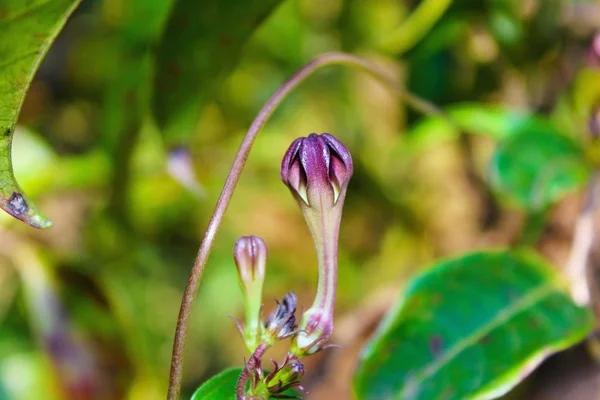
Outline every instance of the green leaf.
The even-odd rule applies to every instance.
[[[439,117],[428,118],[417,124],[411,129],[395,151],[398,158],[405,162],[439,144],[457,140],[461,130],[467,133],[485,135],[500,141],[491,163],[490,181],[499,193],[503,193],[511,200],[521,206],[533,210],[541,210],[566,194],[583,186],[589,177],[590,167],[585,159],[583,150],[574,140],[558,131],[554,124],[545,118],[501,107],[465,103],[451,106],[444,111],[454,120],[455,125]]]
[[[235,399],[235,392],[238,379],[242,371],[242,368],[232,368],[224,371],[213,377],[201,385],[192,396],[191,400],[220,400]],[[296,396],[297,394],[294,389],[288,389],[282,394],[290,396]]]
[[[0,207],[13,216],[35,227],[42,228],[51,226],[51,222],[29,201],[19,186],[13,174],[11,155],[12,140],[18,116],[31,81],[41,61],[68,18],[81,0],[37,0],[32,1],[14,0],[5,0],[0,3],[0,47],[2,51],[2,59],[0,66]]]
[[[414,152],[423,153],[433,146],[446,142],[457,140],[460,135],[460,130],[470,134],[484,135],[499,140],[515,135],[525,129],[543,129],[549,125],[548,121],[525,112],[511,109],[506,107],[494,105],[483,105],[476,103],[462,103],[450,106],[444,110],[447,114],[454,121],[455,125],[440,117],[431,117],[423,119],[408,131],[401,146],[410,148],[410,153]]]
[[[569,296],[560,277],[552,267],[535,255],[527,252],[495,251],[483,251],[442,262],[413,280],[370,344],[365,348],[354,379],[354,389],[358,399],[488,399],[500,396],[518,383],[549,355],[566,348],[581,340],[592,330],[593,322],[591,312],[575,305]]]
[[[538,127],[531,129],[526,129],[515,135],[509,137],[499,143],[490,164],[490,180],[495,189],[505,194],[512,200],[521,206],[531,210],[541,210],[567,194],[584,186],[589,178],[590,169],[584,156],[583,149],[574,141],[568,137],[560,134],[550,127]]]
[[[174,5],[165,33],[157,49],[157,65],[154,89],[153,108],[157,122],[169,147],[185,144],[193,132],[201,109],[210,98],[214,91],[235,66],[242,55],[242,48],[254,30],[275,8],[283,0],[251,0],[236,2],[213,0],[202,1],[194,0],[178,0]]]
[[[235,391],[237,382],[242,370],[241,368],[231,368],[220,373],[202,384],[192,396],[191,400],[210,400],[235,399]]]

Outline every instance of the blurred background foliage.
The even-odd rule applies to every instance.
[[[13,145],[15,173],[21,185],[55,223],[50,230],[38,231],[0,213],[0,399],[160,399],[165,397],[172,340],[182,292],[200,240],[242,136],[265,101],[299,67],[325,51],[349,51],[380,63],[416,94],[459,116],[469,128],[465,134],[411,111],[394,94],[367,75],[337,66],[320,70],[286,100],[258,138],[213,249],[193,313],[185,364],[184,396],[188,396],[206,378],[229,366],[240,366],[247,355],[230,316],[240,316],[243,310],[232,258],[233,243],[240,235],[262,235],[270,249],[265,292],[266,313],[284,293],[294,290],[305,307],[311,303],[316,283],[316,260],[310,236],[292,198],[279,179],[279,163],[291,140],[315,132],[331,132],[351,149],[356,166],[348,194],[340,241],[340,279],[335,342],[346,349],[307,360],[309,398],[349,398],[350,378],[358,350],[408,278],[435,259],[479,247],[507,245],[518,241],[527,216],[509,201],[497,200],[487,182],[489,161],[496,141],[514,122],[535,114],[584,145],[588,118],[600,91],[600,57],[589,50],[596,30],[600,25],[600,3],[589,0],[457,0],[453,1],[331,0],[282,0],[252,33],[249,28],[246,45],[227,50],[229,44],[176,31],[179,25],[168,18],[186,1],[84,0],[73,15],[43,61],[24,103]],[[559,266],[565,263],[580,198],[573,194],[549,210],[550,221],[535,244]],[[226,60],[214,70],[199,71],[188,87],[172,86],[160,62],[206,48]],[[160,111],[178,107],[179,94],[198,88],[201,98],[176,121],[165,121]],[[169,171],[186,164],[186,153],[173,152],[186,144],[197,180],[180,183]],[[544,386],[529,382],[511,395],[534,399]],[[159,41],[164,31],[181,39],[174,49]],[[202,0],[188,16],[202,21]],[[149,84],[155,79],[160,89],[152,93]]]

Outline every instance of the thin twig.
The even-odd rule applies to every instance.
[[[595,227],[594,218],[600,202],[600,172],[595,172],[589,183],[585,193],[584,202],[582,206],[576,223],[572,247],[567,267],[567,274],[571,282],[571,289],[572,295],[576,302],[581,305],[585,305],[589,304],[590,298],[590,289],[589,285],[595,285],[592,281],[588,282],[588,278],[587,265],[591,266],[590,257],[595,235]]]
[[[438,116],[451,121],[445,114],[434,105],[408,92],[392,77],[384,70],[375,64],[356,56],[343,53],[326,53],[316,58],[301,68],[276,91],[259,112],[246,134],[241,144],[204,235],[201,243],[185,289],[178,318],[173,347],[168,395],[168,400],[175,400],[179,398],[182,381],[182,369],[184,348],[188,329],[192,304],[196,296],[201,278],[205,268],[216,233],[219,228],[243,169],[255,138],[277,107],[289,93],[314,72],[325,65],[342,64],[361,69],[368,72],[387,86],[393,87],[408,105],[424,114]]]

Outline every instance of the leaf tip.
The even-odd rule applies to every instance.
[[[29,202],[23,194],[14,191],[9,197],[3,196],[0,197],[0,207],[10,215],[33,227],[41,229],[49,228],[53,225],[52,221],[45,216],[35,205]]]

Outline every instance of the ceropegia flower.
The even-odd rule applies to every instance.
[[[311,354],[319,350],[328,339],[333,329],[333,318],[337,281],[337,259],[339,230],[343,206],[348,184],[353,172],[352,158],[348,150],[332,135],[325,133],[320,135],[314,134],[295,140],[288,150],[282,162],[281,171],[282,180],[290,189],[300,206],[313,237],[317,251],[319,270],[317,294],[313,305],[304,313],[299,328],[299,333],[293,338],[292,351],[298,355]]]
[[[267,249],[265,242],[260,237],[254,236],[244,236],[237,240],[234,247],[234,257],[237,269],[240,286],[244,297],[246,323],[244,328],[238,321],[238,327],[250,352],[254,351],[260,340],[262,332],[262,327],[260,315],[262,304],[262,290],[265,274],[266,265]]]

